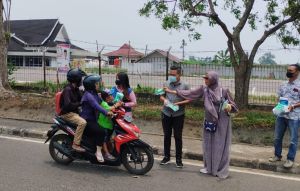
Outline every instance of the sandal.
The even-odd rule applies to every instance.
[[[72,147],[72,149],[78,152],[85,152],[86,150],[79,145],[75,144],[73,144]]]
[[[98,161],[99,162],[104,162],[104,159],[102,154],[101,151],[100,152],[96,152],[96,154],[95,154]]]
[[[104,157],[109,160],[115,160],[115,157],[113,156],[109,153],[107,154],[105,154]]]

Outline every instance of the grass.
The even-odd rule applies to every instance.
[[[158,97],[156,96],[155,98],[154,94],[155,88],[145,86],[137,85],[137,87],[133,88],[134,92],[139,96],[138,94],[145,94],[142,96],[146,97],[148,97],[141,101],[143,102],[148,103],[159,103],[159,101],[156,101]],[[45,91],[44,85],[44,81],[37,81],[39,82],[29,83],[14,83],[10,85],[15,89],[20,89],[30,91],[36,91],[41,92]],[[277,98],[275,95],[267,96],[257,96],[249,95],[249,103],[254,103],[262,105],[275,105],[277,102]],[[64,81],[66,82],[62,82],[58,87],[56,83],[51,82],[47,82],[46,84],[46,88],[50,94],[57,92],[57,90],[63,88],[66,84],[68,82]],[[149,95],[144,95],[147,94]]]
[[[14,83],[12,86],[13,89],[20,89],[30,91],[35,91],[40,92],[45,91],[44,82],[45,81],[37,81],[39,82],[29,83]],[[63,82],[59,85],[58,85],[55,83],[50,82],[46,82],[46,89],[48,92],[53,94],[54,93],[58,91],[56,90],[63,88],[67,83],[67,81]]]
[[[266,96],[257,96],[249,95],[249,102],[251,103],[255,103],[270,104],[275,105],[278,101],[278,97],[274,95]]]
[[[115,74],[119,72],[127,72],[127,69],[117,68],[111,68],[103,67],[105,68],[101,68],[101,73],[104,74]],[[87,68],[84,70],[88,73],[94,73],[98,74],[99,72],[99,68]]]
[[[272,112],[271,111],[251,110],[243,110],[245,111],[241,111],[237,116],[233,118],[233,127],[235,128],[239,128],[258,129],[269,129],[274,127],[275,123],[275,118]]]
[[[271,111],[263,111],[254,109],[252,110],[247,110],[241,111],[237,114],[233,116],[233,129],[270,129],[274,127],[275,121],[275,117]],[[139,101],[139,105],[135,108],[134,113],[135,117],[146,120],[161,120],[161,111],[162,105],[158,104],[140,103]],[[204,115],[204,111],[203,106],[199,107],[194,107],[190,105],[186,107],[185,119],[187,123],[198,126],[203,123]]]
[[[259,108],[257,109],[253,109],[245,110],[241,111],[233,117],[233,128],[238,129],[270,129],[274,127],[275,122],[275,118],[271,111],[265,111]],[[146,120],[161,120],[161,112],[162,104],[160,101],[158,96],[153,96],[154,88],[148,87],[137,87],[134,91],[136,92],[138,99],[138,106],[135,108],[134,113],[135,117]],[[200,106],[195,106],[191,105],[187,105],[186,109],[185,118],[186,122],[195,125],[199,126],[203,123],[204,115],[203,104]],[[24,88],[27,93],[29,89],[26,89],[26,87],[34,91],[44,91],[44,82],[38,82],[36,83],[16,84],[15,88],[16,90]],[[262,99],[267,100],[271,103],[276,103],[276,99],[275,96],[250,96],[250,99]],[[50,93],[55,93],[57,89],[57,85],[53,83],[47,83],[47,86]],[[67,82],[65,82],[59,87],[61,87]]]
[[[134,92],[137,93],[146,93],[153,94],[155,90],[155,88],[151,87],[145,87],[147,86],[143,87],[139,85],[138,84],[136,88],[133,88]]]

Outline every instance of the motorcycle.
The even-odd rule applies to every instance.
[[[87,160],[94,164],[113,166],[118,166],[123,165],[131,174],[140,175],[144,175],[152,169],[154,161],[153,152],[151,146],[139,139],[141,131],[136,125],[132,123],[131,119],[126,117],[124,109],[121,108],[113,111],[114,117],[112,118],[114,131],[115,136],[111,139],[112,155],[116,158],[113,160],[108,160],[106,159],[100,163],[95,156],[96,148],[86,135],[83,135],[81,145],[86,151],[82,153],[77,152],[72,149],[72,145],[76,127],[76,125],[64,120],[58,116],[53,119],[54,123],[51,128],[47,133],[47,137],[46,144],[50,139],[49,148],[49,152],[54,161],[60,164],[68,165],[75,160]],[[63,131],[65,133],[55,134],[59,131]]]

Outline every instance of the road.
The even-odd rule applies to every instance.
[[[176,169],[174,164],[170,164],[166,166],[162,167],[158,165],[158,161],[156,161],[153,169],[145,176],[133,176],[127,173],[123,167],[115,167],[95,166],[83,161],[75,162],[68,166],[57,165],[48,154],[48,145],[43,144],[40,140],[17,138],[0,136],[0,151],[1,155],[0,166],[0,191],[40,191],[53,190],[58,191],[62,190],[66,191],[70,190],[75,191],[83,190],[88,191],[92,190],[103,191],[116,191],[120,190],[125,191],[135,191],[146,190],[153,191],[160,190],[184,191],[205,190],[210,191],[214,190],[219,191],[244,191],[251,190],[262,191],[266,190],[279,191],[285,190],[294,191],[299,190],[300,186],[300,176],[245,169],[231,168],[231,176],[226,180],[219,180],[218,178],[205,175],[199,173],[199,161],[184,161],[185,165],[183,169]]]

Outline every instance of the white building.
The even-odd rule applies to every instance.
[[[62,44],[68,45],[68,62],[73,59],[97,58],[97,54],[85,50],[72,44],[70,40],[66,29],[64,25],[60,23],[58,19],[40,19],[36,20],[10,20],[10,27],[11,39],[8,48],[8,61],[16,66],[23,67],[42,67],[43,52],[44,50],[45,65],[51,67],[57,67],[57,60],[58,56],[57,47]],[[4,24],[5,26],[8,24],[6,20]]]
[[[139,74],[165,74],[166,70],[167,54],[167,52],[162,50],[156,49],[150,53],[133,63],[123,63],[121,67],[127,69],[128,73]],[[181,60],[175,56],[169,53],[168,57],[168,61],[169,67],[173,65],[178,64],[182,61]]]

